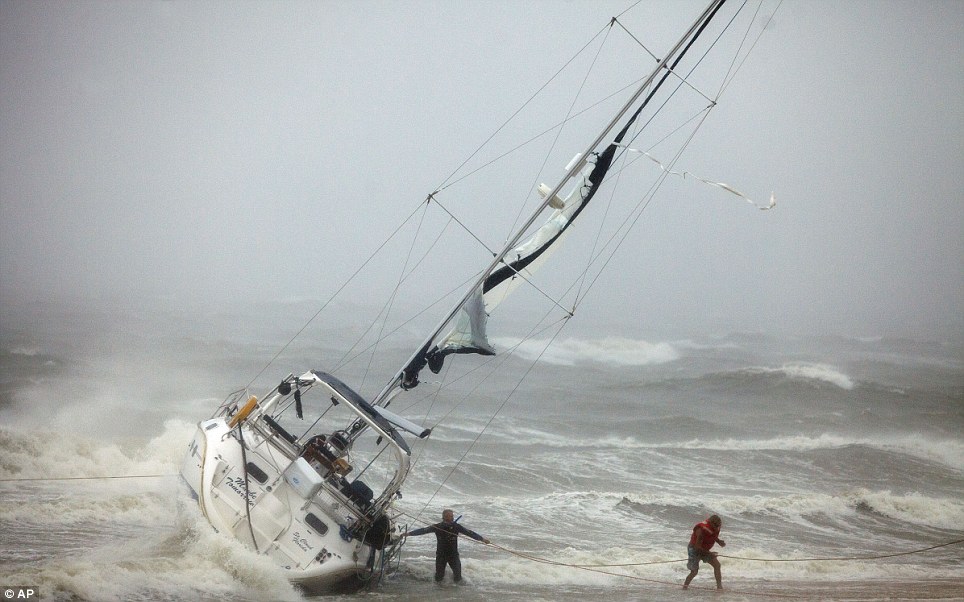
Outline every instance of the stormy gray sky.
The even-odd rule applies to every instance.
[[[183,309],[216,308],[261,295],[271,299],[324,299],[364,258],[374,240],[382,239],[556,69],[630,2],[495,1],[243,2],[35,2],[0,1],[0,303],[9,308],[45,298],[130,309],[149,301]],[[740,329],[859,335],[942,334],[960,338],[964,322],[964,1],[852,2],[787,0],[679,166],[732,185],[765,202],[773,189],[780,203],[774,211],[760,213],[719,191],[693,187],[685,200],[674,195],[642,220],[637,241],[618,256],[595,307],[610,316],[622,311],[644,333],[646,324],[719,332]],[[644,1],[627,21],[641,38],[663,51],[705,3]],[[489,212],[501,212],[499,198],[477,199]]]

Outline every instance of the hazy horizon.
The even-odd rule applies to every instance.
[[[142,311],[221,313],[293,302],[292,330],[337,288],[377,244],[559,66],[631,2],[245,2],[6,2],[0,8],[0,320],[45,304],[132,314]],[[961,339],[964,332],[964,2],[785,2],[679,166],[733,186],[764,202],[774,190],[777,208],[762,213],[722,191],[685,182],[657,200],[572,325],[577,330],[722,333],[740,331]],[[703,2],[645,2],[625,16],[634,33],[660,51],[704,6]],[[492,212],[503,209],[496,198],[468,199]],[[762,14],[774,13],[777,2],[764,2]]]

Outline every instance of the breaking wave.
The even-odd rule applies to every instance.
[[[779,368],[756,367],[746,369],[745,372],[753,374],[778,374],[794,380],[805,380],[825,382],[846,390],[852,390],[855,386],[854,381],[846,374],[842,372],[837,368],[828,364],[801,362],[784,364]]]
[[[513,349],[515,354],[530,360],[538,358],[547,363],[569,366],[581,363],[598,363],[616,366],[640,366],[661,364],[674,361],[680,358],[680,354],[674,346],[668,343],[650,343],[646,341],[619,337],[608,337],[600,339],[569,339],[553,341],[542,339],[531,339],[523,340],[508,338],[497,338],[492,341],[500,348]]]
[[[5,488],[0,505],[0,531],[4,532],[3,560],[16,559],[20,562],[3,564],[9,582],[36,585],[52,599],[121,601],[146,600],[232,599],[242,601],[303,599],[270,558],[256,554],[237,541],[215,532],[176,481],[177,468],[194,425],[172,419],[165,423],[164,432],[153,439],[117,443],[86,438],[68,433],[22,433],[0,428],[0,479],[41,479],[21,486]],[[157,474],[159,478],[102,479],[106,477]]]
[[[65,432],[26,434],[0,428],[0,477],[17,478],[95,478],[110,475],[153,474],[175,474],[185,447],[185,441],[189,441],[195,425],[179,420],[167,420],[162,434],[146,442],[142,447],[125,445],[108,441],[97,441]]]
[[[874,491],[863,488],[855,488],[838,494],[820,493],[803,493],[769,497],[760,495],[722,497],[712,500],[713,506],[724,516],[772,515],[783,519],[807,523],[816,515],[852,519],[858,512],[871,512],[913,525],[942,529],[955,530],[964,520],[964,503],[957,499],[932,497],[917,493],[898,494],[890,491]],[[626,494],[623,498],[622,504],[641,511],[648,508],[677,506],[683,508],[691,506],[693,501],[685,496],[649,495]]]
[[[692,449],[722,451],[767,451],[800,452],[840,449],[852,446],[861,446],[903,454],[945,466],[964,473],[964,442],[950,439],[934,439],[917,436],[861,437],[826,433],[814,436],[791,435],[762,439],[690,439],[673,442],[651,442],[632,436],[614,434],[582,437],[542,430],[531,425],[511,421],[500,425],[499,429],[488,432],[487,438],[506,446],[536,446],[552,449],[641,449]],[[451,444],[474,442],[482,427],[474,424],[460,426],[448,425],[433,432],[433,441]]]
[[[901,453],[947,466],[959,470],[964,466],[964,443],[953,440],[934,440],[911,436],[872,438],[853,437],[828,434],[813,437],[800,435],[795,435],[765,439],[746,439],[704,440],[694,439],[681,444],[656,444],[651,447],[681,447],[691,449],[750,451],[809,451],[825,449],[837,449],[857,445]]]

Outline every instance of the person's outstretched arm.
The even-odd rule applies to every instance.
[[[403,535],[407,536],[417,536],[426,534],[431,533],[435,531],[435,525],[432,525],[425,527],[408,532]]]
[[[457,523],[457,530],[461,533],[478,541],[480,541],[486,544],[490,543],[490,541],[479,534]]]

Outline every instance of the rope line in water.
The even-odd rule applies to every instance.
[[[687,558],[635,563],[607,564],[581,564],[567,563],[537,556],[515,550],[494,543],[472,542],[488,546],[514,556],[542,564],[572,568],[642,582],[678,587],[680,583],[653,579],[606,570],[610,568],[641,566],[687,562]],[[796,558],[788,559],[742,557],[718,554],[719,558],[760,562],[792,562],[876,560],[917,554],[941,548],[964,543],[964,538],[914,550],[869,556],[827,557]],[[76,477],[2,478],[0,482],[22,482],[117,479],[158,478],[176,477],[178,474],[150,474],[146,475],[127,475]],[[791,599],[806,599],[810,596],[777,593],[772,591],[764,592],[727,589],[725,591],[744,595]],[[427,525],[428,521],[403,512],[399,514]],[[689,585],[689,589],[715,591],[715,588]]]
[[[537,556],[508,548],[491,542],[487,544],[471,540],[476,543],[491,547],[514,556],[542,564],[572,568],[649,583],[679,587],[680,583],[646,578],[602,569],[686,562],[688,558],[634,563],[612,564],[595,564],[591,565],[567,563]],[[751,558],[725,555],[718,555],[718,557],[739,560],[763,562],[845,561],[874,560],[917,554],[944,547],[964,543],[964,538],[915,550],[880,555],[853,557],[832,557],[781,559]],[[725,591],[745,595],[783,598],[790,599],[805,599],[809,596],[768,592],[743,591],[726,588]],[[690,585],[688,589],[715,591],[715,588]],[[424,520],[402,513],[404,515],[424,523]]]
[[[948,546],[964,543],[964,539],[956,540],[919,549],[901,552],[880,555],[864,556],[840,557],[783,558],[762,558],[744,557],[718,554],[717,557],[737,560],[763,562],[800,562],[823,561],[844,561],[875,560],[916,554]],[[684,562],[689,559],[681,559],[635,563],[595,565],[570,565],[576,567],[625,567]]]
[[[939,544],[924,548],[908,551],[880,555],[866,556],[842,557],[826,557],[779,559],[751,558],[745,557],[731,556],[719,554],[718,557],[748,561],[771,562],[793,562],[816,561],[847,561],[884,559],[889,558],[916,554],[948,546],[964,543],[964,539],[959,539],[950,542]]]
[[[669,586],[679,588],[680,582],[653,579],[622,573],[605,570],[601,567],[620,565],[581,565],[564,563],[517,552],[490,542],[489,544],[484,544],[506,552],[513,555],[543,564],[573,568],[590,572],[629,579],[636,581]],[[771,592],[758,592],[728,589],[724,591],[745,595],[794,599],[804,598],[804,596],[789,594],[782,594]],[[699,590],[716,591],[716,588],[690,585],[687,589]],[[680,562],[678,561],[660,561],[664,562]]]
[[[585,565],[564,563],[519,552],[491,543],[484,544],[518,557],[542,564],[572,568],[649,583],[678,587],[680,583],[651,579],[605,570],[604,568],[626,567],[685,562],[689,559],[683,559],[635,563],[600,565]],[[837,561],[874,560],[917,554],[944,547],[964,543],[964,538],[916,550],[880,555],[857,557],[840,557],[785,559],[745,558],[726,555],[717,555],[724,558],[763,562]],[[737,590],[726,588],[724,591],[745,595],[773,598],[796,599],[808,599],[812,596],[794,594],[783,594],[770,591],[764,592]],[[716,591],[713,587],[696,586],[689,584],[688,589]]]
[[[542,564],[572,568],[590,572],[629,579],[636,581],[679,588],[681,583],[654,579],[605,570],[606,565],[581,565],[565,563],[520,552],[489,542],[488,544],[472,540],[476,543],[494,548],[518,557]],[[724,591],[746,595],[772,598],[801,599],[806,597],[792,594],[783,594],[771,592],[758,592],[727,589]],[[688,589],[697,590],[718,591],[714,588],[690,585]],[[659,561],[663,562],[679,562],[677,561]],[[414,518],[407,514],[401,514]]]
[[[964,538],[959,539],[914,550],[884,554],[864,556],[830,557],[784,558],[766,558],[746,557],[718,554],[718,558],[760,562],[801,562],[824,561],[851,561],[876,560],[917,554],[941,548],[964,543]],[[494,544],[485,544],[513,555],[540,563],[575,568],[613,568],[667,564],[687,561],[687,558],[634,563],[605,564],[577,564],[565,563],[535,556]],[[180,476],[177,474],[162,474],[90,476],[84,477],[44,477],[22,478],[0,478],[0,482],[28,482],[51,481],[128,479],[145,478],[168,478]],[[428,525],[429,523],[417,516],[401,513],[403,515]]]
[[[823,561],[844,561],[875,560],[916,554],[964,543],[964,538],[959,539],[914,550],[877,555],[865,556],[793,558],[788,559],[743,557],[720,554],[717,557],[738,560],[761,562],[800,562]],[[632,563],[610,564],[571,564],[540,557],[501,546],[493,543],[485,544],[513,555],[540,563],[573,568],[612,568],[668,564],[688,561],[688,558]],[[423,519],[404,513],[400,514],[428,525]]]

